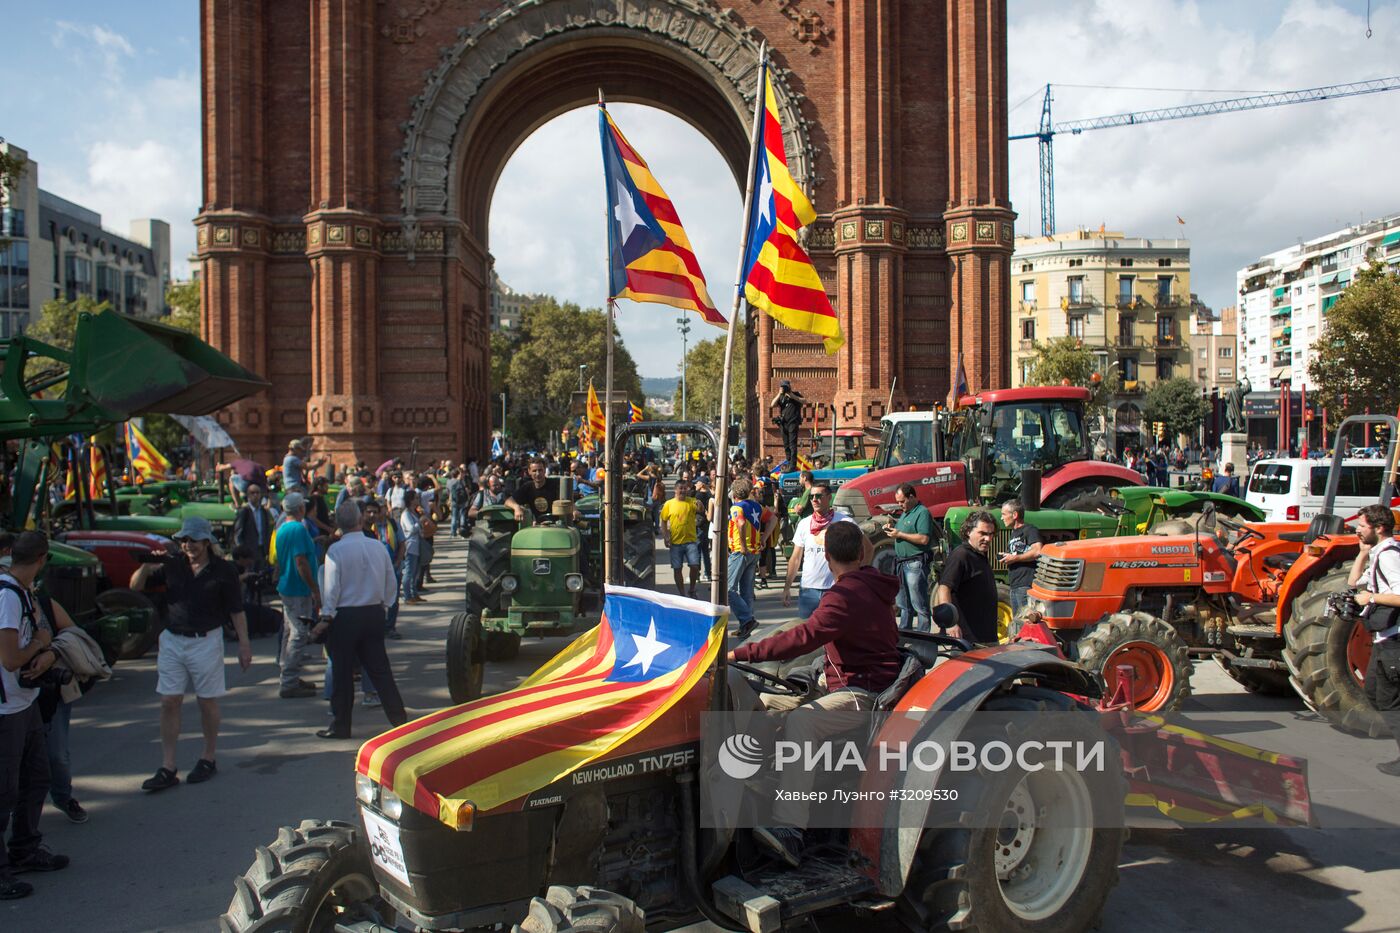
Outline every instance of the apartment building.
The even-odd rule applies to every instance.
[[[1190,242],[1179,238],[1144,238],[1102,229],[1016,239],[1011,268],[1013,295],[1013,385],[1025,385],[1037,343],[1065,336],[1077,338],[1100,359],[1099,370],[1115,392],[1106,427],[1117,449],[1144,441],[1143,398],[1148,387],[1158,380],[1196,376],[1189,341],[1191,325]]]
[[[171,281],[170,225],[159,219],[132,220],[126,236],[104,228],[100,214],[40,188],[40,166],[21,148],[5,142],[0,147],[26,160],[22,173],[0,195],[0,237],[10,242],[0,252],[0,340],[18,333],[39,316],[43,303],[53,298],[77,299],[82,294],[108,303],[116,312],[154,318],[168,313],[164,298]]]
[[[1192,378],[1208,392],[1214,391],[1223,397],[1238,381],[1239,367],[1237,333],[1238,310],[1234,305],[1215,311],[1192,297],[1188,343],[1190,360],[1193,371]]]
[[[493,332],[500,331],[508,333],[518,332],[521,326],[525,309],[549,297],[545,295],[520,293],[509,287],[493,270],[491,274],[491,314],[490,327]]]

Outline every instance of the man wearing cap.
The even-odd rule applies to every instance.
[[[278,581],[277,588],[283,602],[284,634],[281,657],[280,698],[312,697],[316,695],[315,684],[301,679],[299,675],[311,642],[310,624],[302,619],[313,619],[320,604],[320,595],[315,573],[317,554],[315,541],[305,524],[306,500],[302,494],[294,492],[286,495],[283,500],[284,519],[276,531],[274,543]]]
[[[308,468],[303,459],[306,453],[304,441],[295,438],[289,444],[288,452],[283,461],[282,473],[284,491],[305,493],[307,489],[305,475]],[[328,461],[323,457],[309,465],[309,469],[313,471],[319,469]]]
[[[181,723],[181,710],[186,690],[193,688],[199,705],[204,742],[202,755],[185,780],[192,785],[206,781],[216,774],[216,745],[220,721],[218,698],[226,693],[223,642],[224,625],[231,622],[237,635],[240,667],[246,671],[253,663],[238,571],[234,564],[220,556],[208,520],[190,516],[174,537],[180,547],[177,554],[157,553],[158,562],[141,564],[131,577],[130,587],[140,592],[148,583],[165,586],[168,609],[167,626],[159,638],[157,693],[161,696],[160,728],[163,762],[153,777],[143,783],[143,789],[152,793],[179,785],[176,752]]]

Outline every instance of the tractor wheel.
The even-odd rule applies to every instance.
[[[1293,602],[1289,621],[1285,628],[1284,658],[1292,674],[1291,684],[1310,709],[1327,715],[1343,729],[1376,737],[1387,733],[1384,722],[1365,697],[1363,690],[1364,675],[1370,660],[1372,639],[1361,622],[1346,623],[1327,613],[1327,596],[1347,589],[1348,567],[1338,566],[1310,583]]]
[[[494,662],[507,662],[513,660],[518,656],[522,639],[520,633],[497,631],[492,630],[483,632],[483,660]]]
[[[655,589],[655,543],[654,530],[648,518],[626,523],[624,528],[623,543],[623,586]]]
[[[1014,620],[1011,606],[1009,585],[998,582],[996,586],[998,602],[997,609],[997,641],[1004,644],[1007,640]]]
[[[1121,500],[1115,500],[1105,492],[1094,492],[1080,493],[1068,498],[1063,499],[1057,507],[1064,510],[1109,515],[1113,515],[1122,510]]]
[[[489,522],[479,521],[474,527],[469,538],[465,572],[468,606],[495,606],[499,597],[495,584],[509,569],[512,534],[507,531],[493,531]]]
[[[145,631],[129,633],[117,649],[117,657],[122,660],[134,660],[143,657],[157,642],[166,622],[151,600],[143,593],[125,588],[116,588],[104,591],[96,597],[97,606],[103,615],[135,609],[148,610],[150,623]]]
[[[951,785],[959,791],[955,801],[931,812],[897,907],[908,927],[917,930],[1015,930],[1024,933],[1077,933],[1095,926],[1110,892],[1118,881],[1118,866],[1125,837],[1123,804],[1127,791],[1117,745],[1092,716],[1075,714],[1069,698],[1042,688],[1020,686],[987,704],[984,709],[1017,713],[1045,711],[1055,715],[1036,718],[1035,724],[1015,722],[996,731],[995,737],[1016,748],[1015,733],[1022,730],[1025,739],[1066,741],[1088,745],[1106,743],[1106,770],[1055,768],[1048,757],[1038,772],[1014,766],[996,771],[972,771],[960,774]]]
[[[513,933],[616,933],[643,933],[645,926],[644,912],[629,899],[600,889],[586,886],[574,887],[551,885],[544,896],[531,899],[528,915],[513,927]]]
[[[876,544],[871,562],[873,567],[885,574],[892,576],[897,576],[897,566],[893,542],[886,538],[884,543]]]
[[[345,822],[304,820],[298,828],[283,827],[270,847],[258,846],[252,866],[235,881],[235,892],[227,912],[220,919],[221,933],[329,933],[341,924],[393,922],[392,912],[378,897],[369,848],[358,827]]]
[[[1288,673],[1284,671],[1259,668],[1242,668],[1231,665],[1221,656],[1217,655],[1216,660],[1225,673],[1251,693],[1270,696],[1287,696],[1294,692]]]
[[[1077,643],[1079,664],[1103,676],[1107,696],[1112,696],[1118,685],[1118,667],[1126,665],[1134,669],[1132,696],[1136,708],[1147,712],[1176,710],[1189,694],[1192,669],[1186,645],[1174,628],[1164,621],[1143,611],[1111,613],[1082,636]]]
[[[484,672],[483,634],[478,617],[468,613],[458,613],[451,621],[448,634],[446,664],[450,696],[454,703],[464,703],[478,698],[482,695]]]
[[[1042,502],[1042,509],[1060,509],[1073,508],[1066,504],[1080,498],[1086,504],[1111,500],[1103,484],[1092,480],[1086,480],[1072,483],[1057,490]],[[1079,511],[1098,511],[1091,505],[1072,509]]]

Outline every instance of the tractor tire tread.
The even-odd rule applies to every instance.
[[[1156,709],[1170,711],[1178,709],[1191,693],[1190,681],[1192,665],[1187,646],[1178,633],[1166,622],[1144,611],[1109,613],[1080,638],[1077,644],[1079,663],[1103,677],[1103,667],[1116,647],[1127,642],[1140,641],[1152,644],[1164,652],[1175,674],[1175,681],[1172,693]]]
[[[1309,708],[1328,717],[1342,730],[1373,737],[1386,733],[1384,722],[1352,679],[1345,665],[1346,640],[1337,623],[1327,612],[1327,597],[1333,593],[1346,590],[1347,566],[1337,566],[1310,582],[1294,600],[1285,630],[1284,659],[1291,673],[1290,682]]]

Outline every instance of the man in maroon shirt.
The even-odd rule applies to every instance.
[[[825,670],[820,682],[824,693],[805,704],[796,696],[766,693],[760,697],[766,709],[789,712],[782,730],[786,741],[813,743],[857,728],[868,721],[876,696],[896,680],[902,666],[894,610],[899,581],[867,565],[871,557],[871,544],[855,522],[831,524],[826,533],[826,558],[836,581],[803,624],[758,641],[740,646],[729,653],[729,660],[753,662],[791,660],[820,648],[825,648]],[[810,790],[816,778],[811,772],[798,772],[785,782],[785,789],[798,792],[774,803],[775,826],[754,829],[755,837],[795,867],[804,847],[803,831],[808,809],[801,792]]]

